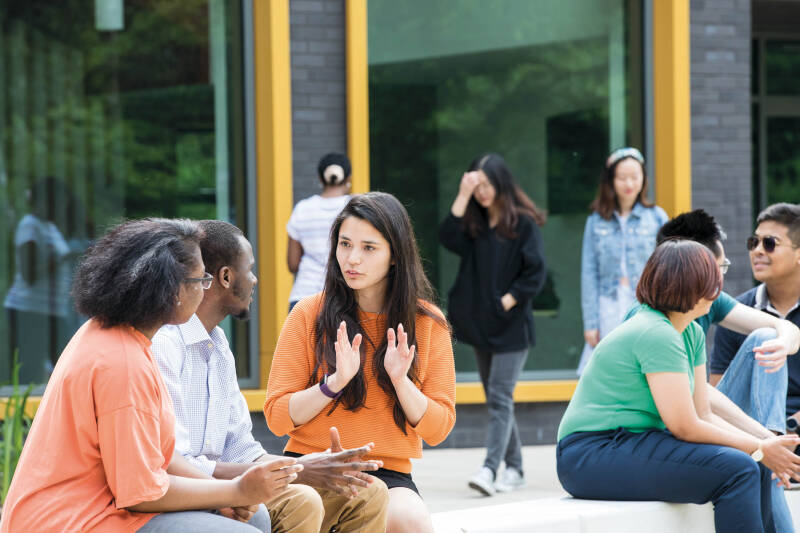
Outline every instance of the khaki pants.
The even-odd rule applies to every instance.
[[[272,533],[328,533],[332,531],[339,533],[385,533],[388,501],[388,490],[383,482],[376,479],[369,487],[359,489],[357,497],[350,499],[330,490],[322,489],[315,489],[305,485],[291,484],[280,494],[266,503],[272,523]]]

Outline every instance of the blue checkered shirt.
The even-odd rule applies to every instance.
[[[238,386],[234,358],[223,330],[217,326],[209,334],[196,314],[187,323],[180,325],[167,325],[161,328],[152,339],[152,350],[173,401],[176,417],[176,450],[190,462],[211,476],[218,462],[239,463],[252,462],[266,452],[252,436],[252,424],[247,406]]]

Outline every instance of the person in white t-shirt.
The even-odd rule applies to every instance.
[[[5,296],[4,303],[10,330],[9,341],[11,350],[8,361],[3,360],[0,372],[0,380],[9,379],[14,349],[18,351],[19,360],[22,364],[19,376],[20,382],[46,382],[53,365],[74,331],[69,319],[74,314],[71,308],[70,289],[75,252],[56,221],[56,203],[61,202],[71,202],[70,191],[56,178],[48,177],[37,181],[27,192],[31,211],[22,217],[16,228],[14,236],[14,256],[15,272],[12,284]]]
[[[318,165],[318,175],[323,187],[322,192],[300,201],[295,206],[287,226],[289,238],[287,256],[289,270],[296,276],[289,300],[289,311],[300,299],[320,292],[323,288],[329,252],[329,234],[333,221],[350,199],[351,176],[351,163],[346,155],[338,153],[329,153],[322,157]]]

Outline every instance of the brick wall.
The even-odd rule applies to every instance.
[[[727,233],[726,253],[733,262],[725,281],[726,291],[735,295],[752,286],[749,262],[744,242],[752,230],[752,211],[751,66],[751,0],[691,0],[691,93],[692,179],[693,207],[705,209],[715,216]]]
[[[344,0],[290,0],[290,36],[291,46],[293,185],[294,203],[321,190],[316,173],[317,163],[323,154],[333,151],[346,152],[345,51],[345,31]]]

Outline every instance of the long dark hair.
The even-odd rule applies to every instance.
[[[494,202],[500,206],[501,215],[496,230],[499,235],[508,238],[516,238],[515,230],[520,213],[529,217],[540,226],[546,222],[546,213],[538,207],[516,183],[505,161],[500,155],[491,153],[475,158],[470,164],[468,171],[482,170],[496,191]],[[480,205],[473,196],[468,203],[463,219],[463,223],[471,237],[475,238],[485,229],[488,219],[488,210]]]
[[[608,166],[604,166],[601,176],[597,194],[590,205],[590,209],[597,212],[603,219],[610,220],[615,209],[619,207],[618,200],[614,188],[614,181],[617,167],[622,162],[630,159],[635,161],[641,165],[643,176],[643,181],[642,188],[637,197],[636,201],[646,207],[652,207],[653,204],[647,200],[647,172],[644,164],[633,156],[629,155],[620,158],[614,161]]]
[[[392,195],[379,192],[369,192],[352,198],[334,221],[330,235],[330,251],[321,307],[315,325],[316,363],[308,383],[308,387],[317,382],[323,372],[333,373],[336,368],[335,342],[340,324],[344,320],[351,342],[356,334],[362,333],[362,366],[329,410],[329,415],[341,403],[347,410],[355,411],[364,406],[366,389],[363,371],[366,343],[375,347],[373,358],[373,371],[378,384],[393,401],[393,416],[395,424],[406,434],[406,418],[384,365],[387,343],[385,334],[379,339],[370,339],[362,329],[358,319],[358,307],[354,291],[346,283],[338,263],[336,253],[341,225],[349,217],[355,217],[371,224],[388,242],[394,263],[389,270],[386,296],[383,310],[388,328],[402,323],[408,335],[409,346],[416,343],[415,321],[417,316],[428,316],[447,328],[446,321],[433,311],[433,306],[424,304],[434,300],[433,288],[424,273],[410,219],[403,205]],[[417,354],[408,371],[409,379],[418,384],[417,367]]]

